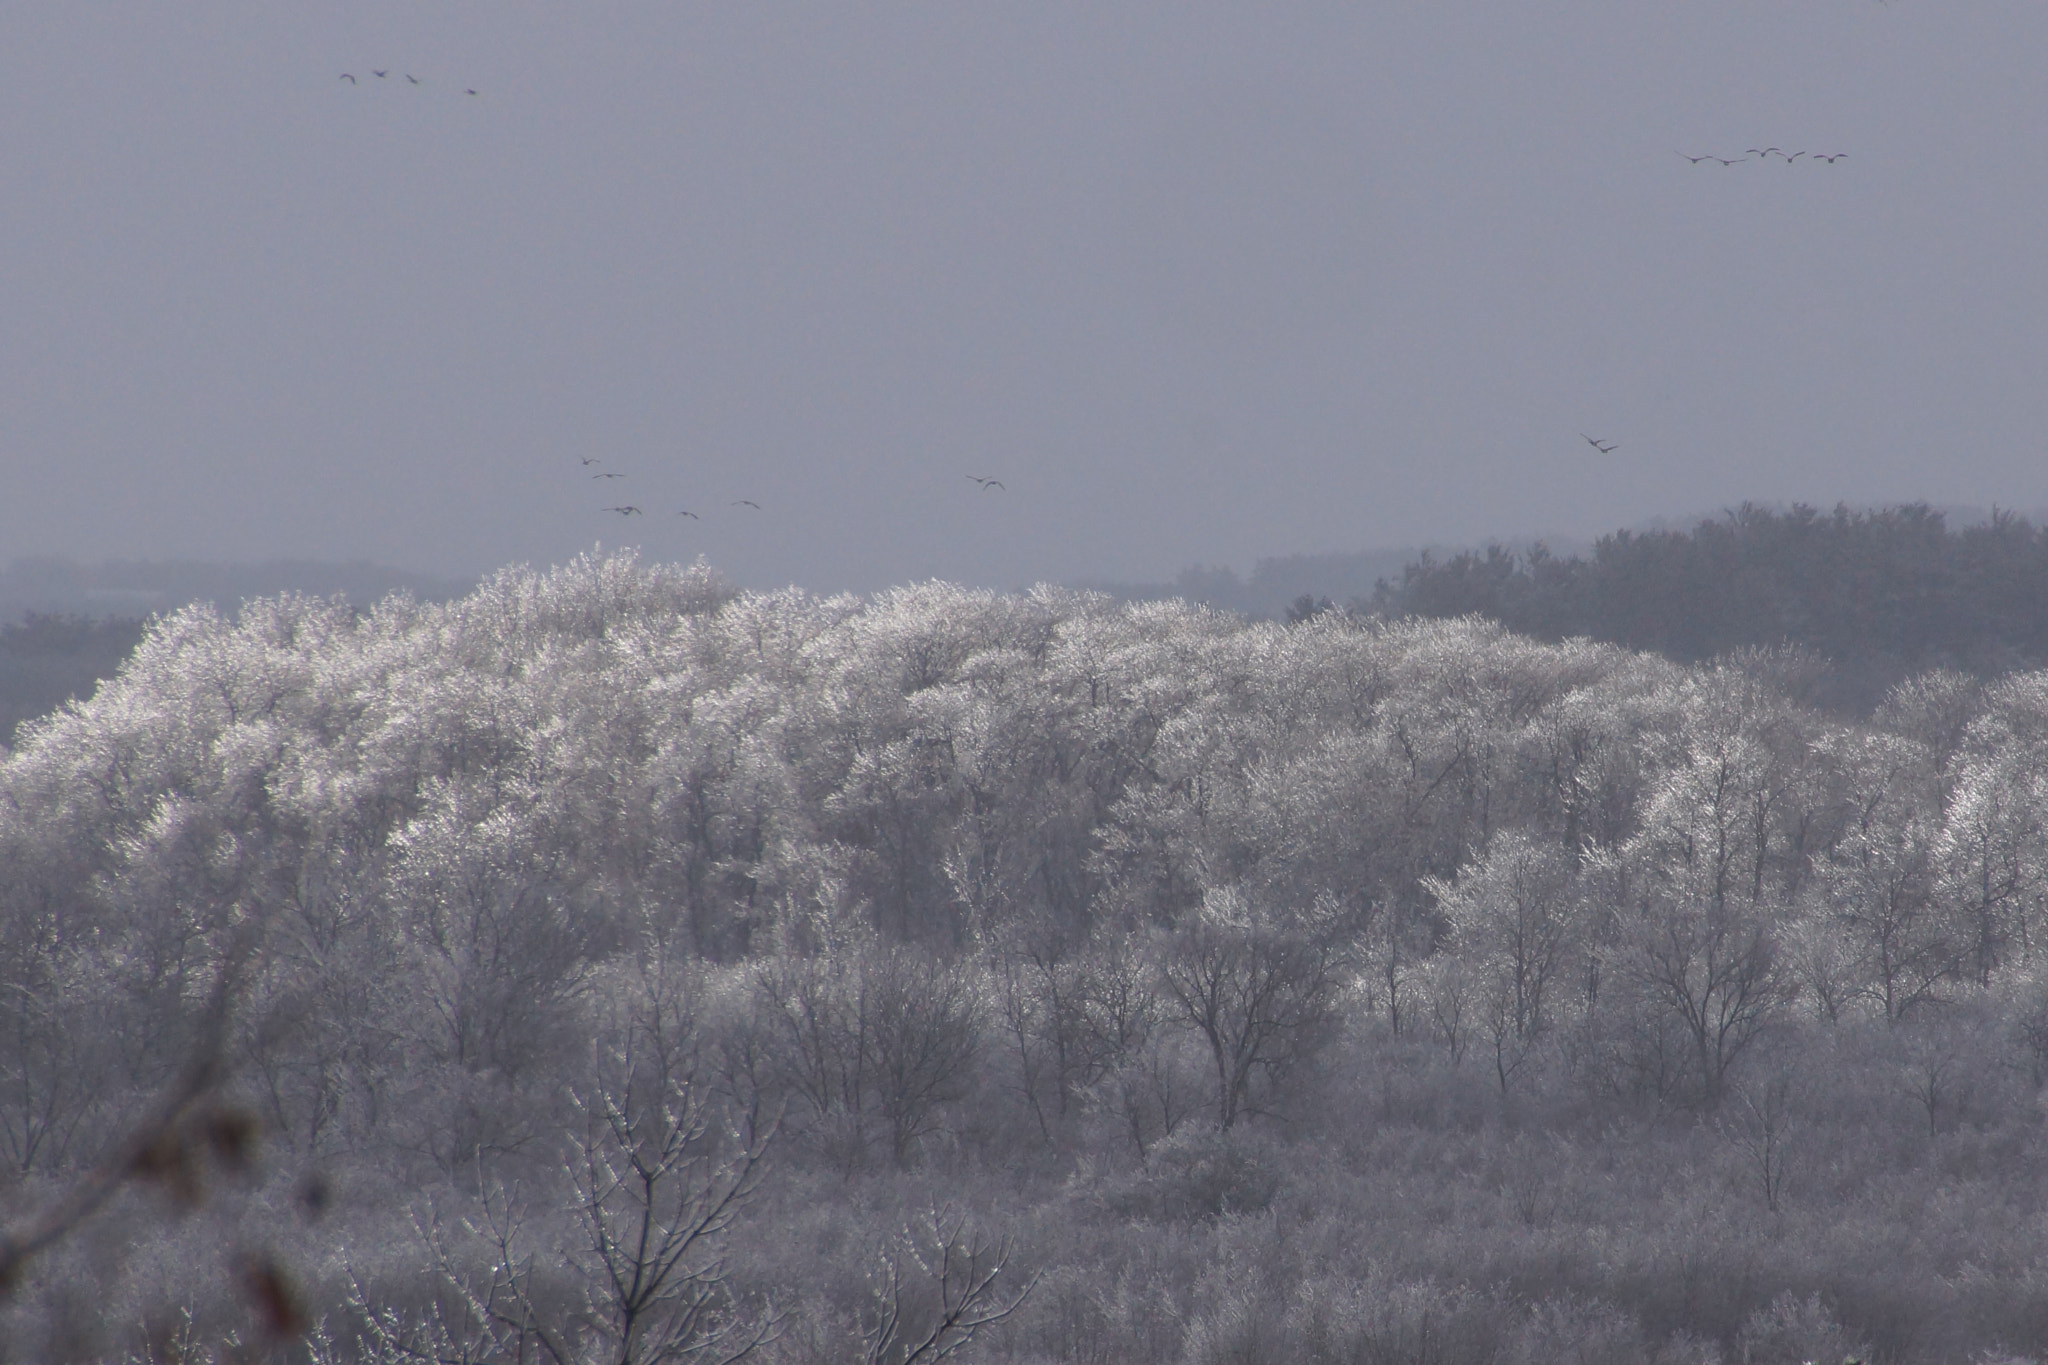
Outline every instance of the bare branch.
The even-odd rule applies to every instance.
[[[913,1365],[944,1360],[967,1346],[981,1329],[1003,1322],[1022,1306],[1039,1281],[1035,1274],[1012,1293],[1002,1283],[1013,1249],[1006,1236],[991,1241],[963,1215],[933,1209],[918,1229],[906,1228],[900,1246],[883,1252],[871,1275],[871,1307],[860,1334],[867,1365]],[[906,1260],[920,1273],[906,1282]]]

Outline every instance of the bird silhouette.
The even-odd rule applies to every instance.
[[[1754,155],[1760,157],[1766,157],[1772,154],[1783,154],[1781,149],[1776,147],[1770,147],[1762,149],[1754,148],[1746,149],[1748,155]]]
[[[601,463],[601,459],[594,457],[579,457],[582,465],[586,467]]]
[[[741,499],[733,502],[729,505],[736,506],[746,506],[758,510],[763,510],[760,504],[748,499]]]
[[[1713,154],[1705,154],[1698,156],[1694,156],[1680,152],[1673,153],[1679,155],[1695,165],[1705,161],[1719,159]]]
[[[474,89],[465,89],[465,95],[474,96],[478,94],[478,91]]]
[[[406,77],[407,81],[414,85],[422,84],[421,83],[420,79],[407,72]]]
[[[988,491],[993,489],[1006,491],[1006,485],[999,480],[991,478],[980,481],[981,485],[982,491]]]
[[[1848,153],[1837,153],[1835,154],[1814,154],[1813,159],[1819,161],[1825,161],[1832,164],[1841,159],[1848,157]]]
[[[1788,164],[1790,164],[1803,156],[1809,155],[1804,151],[1799,152],[1787,155],[1781,153]]]
[[[1747,160],[1747,157],[1731,159],[1720,157],[1713,158],[1724,166],[1731,166]]]
[[[341,73],[339,79],[347,81],[352,84],[359,84],[356,77],[348,73]]]
[[[594,479],[614,479],[624,477],[624,475],[616,472],[602,472],[590,476]]]
[[[642,509],[633,505],[624,505],[607,507],[601,510],[620,514],[623,516],[638,515],[642,514]]]
[[[373,70],[373,75],[379,78],[386,78],[388,75],[388,71],[384,70]]]
[[[1582,437],[1597,450],[1604,455],[1611,453],[1619,447],[1614,443],[1603,443],[1582,432]]]
[[[687,517],[691,519],[701,521],[701,518],[693,512],[686,510],[675,513],[679,517]]]

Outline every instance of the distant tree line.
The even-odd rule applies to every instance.
[[[87,563],[55,557],[27,557],[0,564],[0,621],[16,621],[26,613],[98,617],[166,612],[200,600],[228,604],[284,593],[343,596],[361,606],[402,591],[424,600],[445,600],[468,590],[475,581],[444,578],[363,561],[270,560],[238,564],[169,560],[110,560]]]
[[[142,638],[144,623],[140,618],[78,616],[29,612],[23,619],[0,627],[0,747],[9,744],[19,723],[47,714],[68,701],[87,698],[100,680],[112,676]]]
[[[27,558],[0,566],[0,713],[0,748],[11,744],[20,722],[45,715],[67,702],[88,697],[101,680],[111,677],[142,636],[145,617],[201,601],[234,604],[284,593],[342,597],[361,607],[402,591],[424,601],[442,601],[463,594],[471,584],[359,561],[343,563],[277,560],[239,566],[186,561],[108,561],[89,565],[56,558]]]
[[[1800,505],[1780,512],[1749,504],[1687,530],[1615,533],[1601,538],[1587,556],[1552,557],[1540,546],[1521,554],[1496,546],[1440,559],[1426,555],[1380,586],[1365,605],[1381,612],[1429,617],[1481,614],[1525,635],[1553,641],[1580,636],[1697,663],[1737,649],[1794,645],[1816,652],[1828,663],[1824,700],[1867,710],[1903,677],[1945,667],[1987,677],[2048,663],[2048,533],[2017,516],[1997,512],[1987,522],[1950,529],[1942,513],[1922,503],[1861,512],[1838,506],[1831,514]]]

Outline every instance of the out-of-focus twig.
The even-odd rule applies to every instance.
[[[185,1123],[218,1087],[223,1077],[229,1030],[237,997],[260,942],[262,920],[246,923],[221,968],[201,1015],[191,1051],[178,1073],[104,1160],[82,1175],[46,1207],[15,1228],[0,1227],[0,1300],[8,1295],[29,1262],[78,1228],[130,1181],[161,1179],[177,1190],[187,1157],[182,1148]]]

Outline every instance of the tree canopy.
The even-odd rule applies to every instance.
[[[1303,611],[1287,624],[1049,588],[1007,595],[926,582],[863,598],[737,591],[711,571],[593,556],[545,573],[509,569],[448,604],[280,599],[158,618],[112,681],[22,731],[0,777],[0,1209],[54,1208],[94,1170],[196,1206],[233,1185],[234,1219],[149,1224],[142,1204],[107,1203],[146,1263],[132,1266],[90,1237],[22,1259],[0,1339],[32,1342],[84,1283],[123,1313],[107,1334],[176,1319],[225,1335],[318,1336],[326,1359],[695,1358],[900,1359],[922,1341],[1028,1359],[1263,1360],[1394,1351],[1404,1332],[1449,1332],[1489,1357],[1543,1359],[1564,1340],[1609,1340],[1612,1359],[1713,1360],[1877,1341],[1903,1361],[2040,1345],[2041,1087],[2048,1078],[2048,672],[1913,674],[1862,715],[1817,708],[1803,655],[1757,647],[1682,661],[1569,632],[1546,642],[1492,621]],[[1937,519],[1843,517],[1698,533],[1687,546],[1850,536],[1944,538]],[[1909,1246],[1866,1252],[1928,1188],[1940,1190]],[[231,1171],[238,1122],[263,1133],[272,1175]]]

